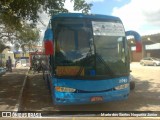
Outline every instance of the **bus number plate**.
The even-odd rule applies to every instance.
[[[91,100],[91,102],[103,101],[103,97],[99,96],[95,96],[97,97],[92,97]]]

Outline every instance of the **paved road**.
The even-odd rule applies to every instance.
[[[6,72],[6,74],[0,77],[0,111],[12,111],[16,110],[16,105],[18,104],[18,100],[23,83],[26,73],[29,70],[25,68],[20,68],[18,69],[13,69],[13,72]]]
[[[25,86],[22,98],[22,106],[20,110],[21,111],[54,111],[56,110],[53,105],[52,102],[50,94],[46,84],[42,78],[42,74],[40,73],[34,73],[34,74],[29,72],[28,78],[26,84],[26,86]]]
[[[136,86],[135,90],[131,92],[128,100],[122,101],[111,102],[103,104],[91,105],[79,105],[65,106],[59,107],[53,106],[49,91],[45,83],[42,78],[42,74],[40,73],[30,73],[25,86],[24,91],[22,98],[21,112],[22,111],[75,111],[107,111],[159,111],[160,109],[160,88],[160,66],[156,67],[150,66],[142,66],[137,63],[132,63],[131,66],[132,74],[135,78]],[[16,106],[20,91],[22,88],[23,80],[24,80],[27,69],[22,69],[18,68],[20,69],[14,69],[12,73],[8,73],[6,74],[2,77],[0,77],[0,111],[6,111],[15,110],[15,106]],[[79,118],[74,118],[74,117],[71,119],[81,119]],[[156,119],[154,118],[149,118],[152,119]],[[72,118],[67,118],[70,119]],[[106,118],[101,118],[104,119]],[[120,118],[115,118],[118,119]]]
[[[40,111],[38,110],[47,111],[97,111],[159,111],[160,109],[160,65],[159,67],[147,66],[142,66],[137,63],[132,63],[131,65],[132,75],[134,76],[136,84],[136,87],[134,91],[131,91],[130,95],[128,100],[123,101],[109,102],[104,104],[90,105],[77,105],[58,107],[53,106],[49,92],[46,85],[43,84],[45,84],[41,77],[42,77],[41,74],[30,74],[25,91],[24,97],[23,101],[24,101],[22,110],[31,110]]]

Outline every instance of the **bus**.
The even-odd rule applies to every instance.
[[[113,16],[102,15],[94,14],[72,13],[59,13],[59,14],[52,16],[49,22],[49,24],[44,36],[44,47],[45,53],[48,57],[49,60],[48,65],[48,71],[45,75],[45,79],[48,83],[49,89],[50,89],[53,102],[56,105],[65,105],[98,103],[102,103],[111,101],[124,100],[128,98],[130,91],[130,65],[129,50],[126,36],[131,35],[135,36],[137,51],[141,51],[141,43],[140,36],[137,32],[133,31],[127,31],[126,33],[124,27],[120,18]]]

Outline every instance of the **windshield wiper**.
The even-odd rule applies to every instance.
[[[93,39],[90,39],[90,40],[89,44],[90,42],[89,47],[90,48],[89,51],[87,53],[86,57],[85,57],[80,61],[81,63],[80,64],[81,66],[76,76],[77,77],[79,77],[81,74],[84,68],[84,67],[87,63],[90,64],[90,59],[94,58],[95,54],[93,48],[94,50],[93,45],[94,47]]]
[[[103,64],[106,70],[110,75],[114,76],[114,72],[111,70],[109,66],[102,57],[102,56],[96,53],[96,57],[98,61],[99,59],[99,62]]]
[[[87,63],[89,64],[89,60],[90,62],[89,58],[90,59],[94,56],[92,54],[92,50],[90,48],[89,51],[87,53],[86,57],[83,58],[80,62],[80,68],[78,72],[77,73],[76,77],[79,77],[81,74],[84,68]]]
[[[85,65],[90,64],[90,59],[95,58],[96,56],[97,60],[99,60],[99,62],[103,64],[107,72],[108,73],[112,76],[116,75],[114,73],[109,66],[102,57],[101,55],[100,57],[100,55],[96,53],[97,54],[91,54],[93,53],[92,50],[91,45],[90,48],[88,52],[87,53],[86,57],[84,58],[80,61],[81,63],[80,64],[81,66],[78,72],[77,73],[76,77],[79,77],[81,74],[83,70]]]

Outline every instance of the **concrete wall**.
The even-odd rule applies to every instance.
[[[131,61],[134,62],[139,62],[142,58],[142,52],[140,52],[132,51],[131,54],[131,58],[132,56]]]
[[[14,65],[15,64],[14,53],[7,48],[8,49],[3,50],[2,54],[5,54],[5,58],[2,59],[2,61],[5,65],[6,63],[6,61],[8,58],[10,56],[12,60],[12,65]]]

